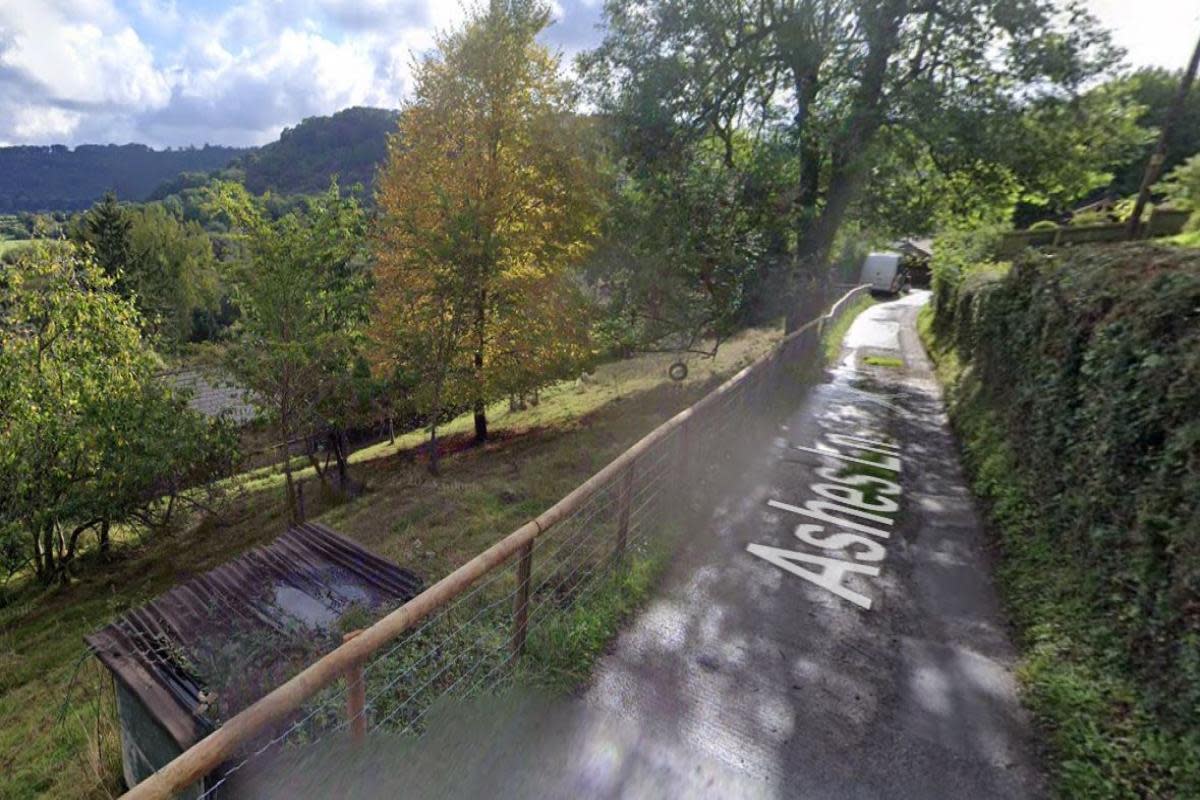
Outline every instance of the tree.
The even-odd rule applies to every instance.
[[[38,242],[0,277],[0,469],[7,478],[0,485],[0,530],[26,539],[22,550],[43,582],[67,577],[82,535],[94,530],[100,551],[107,550],[110,526],[130,522],[156,528],[169,521],[178,500],[197,502],[195,489],[228,472],[235,454],[236,438],[230,426],[204,419],[186,408],[185,401],[156,380],[159,363],[142,338],[140,318],[133,304],[113,291],[113,281],[86,252],[67,242]]]
[[[704,0],[609,0],[605,8],[606,39],[580,62],[599,106],[620,120],[626,149],[639,164],[669,159],[685,144],[711,136],[724,142],[726,166],[739,171],[758,151],[736,147],[736,137],[748,132],[758,141],[784,144],[795,159],[790,201],[782,210],[790,224],[779,267],[787,270],[793,295],[787,327],[793,328],[820,304],[829,253],[841,225],[877,163],[881,130],[901,131],[925,147],[932,161],[944,160],[947,147],[964,152],[956,161],[968,163],[981,133],[1020,124],[1022,109],[1068,104],[1091,79],[1115,63],[1117,53],[1080,4],[1032,0],[1015,4],[1007,0],[763,0],[734,4]]]
[[[1183,69],[1172,71],[1161,68],[1145,68],[1114,80],[1112,84],[1127,92],[1138,107],[1137,124],[1149,132],[1138,149],[1116,165],[1112,191],[1121,196],[1134,194],[1139,189],[1147,161],[1154,146],[1154,133],[1158,132],[1166,121],[1170,107],[1175,98],[1183,76]],[[1186,96],[1179,120],[1172,130],[1162,167],[1162,173],[1166,174],[1189,157],[1200,152],[1200,89],[1193,88]]]
[[[745,322],[756,300],[765,304],[767,292],[756,292],[756,282],[765,264],[776,255],[771,246],[779,240],[780,172],[769,168],[769,159],[761,153],[754,165],[764,167],[751,175],[727,168],[723,160],[723,143],[711,138],[696,143],[667,164],[650,165],[622,176],[614,191],[604,237],[589,266],[589,275],[607,304],[607,318],[602,329],[617,350],[698,351],[716,346]],[[740,136],[737,146],[754,147],[754,143]]]
[[[187,341],[194,336],[194,317],[212,311],[217,303],[218,277],[210,239],[196,222],[181,223],[157,203],[129,210],[129,252],[124,283],[132,293],[151,334],[162,339],[165,345],[176,345]]]
[[[114,285],[123,290],[124,286],[122,276],[130,260],[130,233],[132,225],[124,209],[120,206],[114,193],[109,192],[84,215],[73,236],[77,243],[90,245],[95,255],[95,260],[107,276],[114,281]]]
[[[271,219],[264,211],[264,200],[252,197],[240,183],[218,182],[210,189],[209,203],[213,211],[224,216],[242,244],[242,254],[228,276],[241,317],[235,327],[235,341],[230,350],[230,369],[240,382],[260,398],[282,441],[287,503],[292,521],[299,521],[299,508],[292,473],[290,444],[319,430],[332,429],[337,440],[338,473],[344,480],[347,474],[342,436],[345,420],[341,415],[352,384],[351,378],[370,285],[366,262],[361,253],[364,234],[364,216],[355,200],[342,197],[335,181],[324,194],[310,199],[306,211]]]
[[[1176,166],[1156,187],[1173,208],[1193,211],[1187,225],[1188,230],[1200,230],[1200,153]]]
[[[432,429],[445,408],[464,405],[474,411],[476,441],[487,439],[486,403],[512,390],[514,374],[536,383],[565,367],[560,360],[531,364],[527,354],[539,350],[534,340],[567,336],[572,329],[528,323],[537,315],[534,299],[546,309],[546,321],[566,305],[564,271],[586,252],[596,221],[590,164],[581,147],[583,122],[571,116],[569,88],[560,76],[558,59],[535,41],[550,19],[548,7],[533,0],[494,0],[458,30],[438,39],[438,52],[418,64],[414,97],[405,107],[377,185],[379,216],[376,253],[380,302],[372,321],[377,366],[386,373],[417,375],[431,388],[421,392]]]
[[[181,223],[161,204],[121,207],[110,192],[105,198],[83,214],[73,227],[72,238],[76,243],[91,247],[101,268],[112,279],[117,290],[134,300],[148,332],[170,348],[192,338],[194,317],[212,311],[216,303],[218,282],[211,240],[196,222]]]

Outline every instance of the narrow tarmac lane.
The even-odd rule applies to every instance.
[[[633,620],[598,666],[584,701],[595,717],[612,721],[595,727],[589,747],[606,756],[559,786],[595,796],[645,796],[648,785],[675,795],[835,798],[1023,798],[1043,795],[1032,736],[1011,672],[1014,656],[994,592],[983,534],[961,472],[938,386],[915,330],[917,311],[928,295],[921,291],[871,308],[856,320],[847,336],[841,363],[804,397],[744,474],[731,478],[731,494],[707,525],[692,533],[655,599]]]
[[[532,693],[482,700],[431,728],[415,747],[382,736],[319,753],[311,766],[269,775],[246,796],[273,798],[348,796],[364,798],[526,797],[561,798],[1032,798],[1044,795],[1032,734],[1011,673],[1014,656],[995,595],[981,524],[963,480],[937,385],[915,331],[916,315],[928,293],[917,293],[870,308],[850,327],[840,364],[793,398],[768,426],[746,421],[741,447],[699,467],[708,472],[691,493],[699,506],[654,598],[634,617],[598,664],[583,696],[564,699]]]

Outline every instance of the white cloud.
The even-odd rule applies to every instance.
[[[0,0],[0,110],[0,143],[140,142],[158,146],[208,143],[261,144],[308,115],[329,114],[351,105],[398,106],[410,89],[412,58],[432,48],[435,34],[460,22],[472,0],[225,0],[224,8],[201,10],[185,0]]]
[[[50,105],[65,106],[109,105],[144,108],[162,104],[169,98],[169,85],[155,67],[153,54],[131,27],[119,24],[103,5],[93,4],[77,18],[69,17],[52,4],[31,3],[18,6],[0,6],[0,26],[6,34],[0,46],[0,65],[44,87],[45,98]]]

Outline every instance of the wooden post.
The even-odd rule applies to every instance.
[[[305,481],[301,480],[297,482],[296,492],[297,490],[297,502],[298,522],[302,523],[306,521],[306,515],[304,495],[304,485]]]
[[[692,466],[692,440],[691,430],[693,426],[693,417],[688,417],[680,427],[680,438],[679,453],[680,463],[678,479],[681,497],[686,502],[690,498],[691,492],[690,482],[693,473]]]
[[[1137,239],[1141,231],[1140,224],[1143,211],[1150,198],[1152,187],[1157,180],[1166,156],[1171,132],[1182,114],[1187,97],[1200,67],[1200,40],[1197,43],[1168,112],[1166,118],[1160,128],[1160,133],[1154,150],[1148,162],[1134,206],[1127,223],[1126,238],[1130,240]]]
[[[514,656],[519,656],[523,653],[527,634],[529,589],[532,563],[533,544],[531,540],[523,546],[520,551],[517,576],[518,586],[514,599],[513,618],[513,629],[511,647]]]
[[[361,743],[365,738],[367,730],[366,707],[366,690],[362,661],[356,661],[346,670],[345,675],[347,695],[346,702],[346,711],[352,742]],[[350,641],[361,633],[360,629],[349,633],[342,638],[344,643]]]
[[[619,563],[623,558],[627,545],[636,465],[636,461],[632,461],[627,468],[624,475],[621,489],[616,548],[614,554],[614,560]]]

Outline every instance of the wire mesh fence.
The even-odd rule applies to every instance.
[[[348,642],[258,702],[137,787],[128,797],[163,797],[191,785],[200,798],[238,796],[239,782],[285,755],[338,735],[357,741],[376,732],[405,736],[420,736],[432,710],[441,702],[492,692],[536,674],[539,661],[552,657],[576,615],[602,591],[620,591],[620,578],[641,560],[671,549],[683,520],[746,449],[743,445],[791,405],[821,363],[821,328],[836,319],[862,290],[848,293],[828,315],[784,339],[773,351],[646,436],[559,503],[364,632],[348,634]]]

